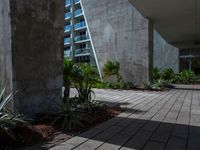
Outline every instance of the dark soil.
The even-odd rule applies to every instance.
[[[85,128],[68,131],[61,132],[61,131],[58,126],[53,126],[48,119],[48,121],[42,119],[41,121],[33,125],[18,125],[14,131],[13,132],[16,138],[16,140],[12,140],[8,137],[5,135],[0,137],[0,149],[3,150],[15,150],[28,147],[42,143],[48,142],[49,143],[57,144],[62,142],[68,139],[73,136],[77,135],[95,126],[112,118],[121,113],[121,109],[118,107],[105,107],[104,109],[100,110],[97,112],[90,114],[91,118],[94,118],[91,120],[91,124],[88,124]]]

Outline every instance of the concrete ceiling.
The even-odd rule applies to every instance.
[[[149,18],[153,23],[155,28],[167,42],[176,46],[180,48],[189,48],[200,47],[200,0],[129,0],[133,5],[143,16]]]

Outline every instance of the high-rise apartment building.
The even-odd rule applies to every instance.
[[[75,62],[82,62],[91,63],[91,64],[95,65],[94,57],[92,48],[91,44],[91,40],[89,34],[87,25],[84,14],[82,8],[80,0],[66,0],[65,3],[65,25],[64,32],[65,36],[64,41],[64,56],[66,57],[70,57],[74,58]]]

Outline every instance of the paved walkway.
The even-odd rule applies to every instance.
[[[97,99],[105,101],[111,104],[119,104],[123,107],[127,107],[126,111],[114,118],[104,123],[99,125],[92,129],[61,144],[55,147],[51,148],[51,150],[67,150],[71,149],[80,150],[119,150],[117,149],[124,150],[200,150],[200,88],[197,86],[179,86],[180,89],[175,89],[168,92],[153,92],[131,91],[96,90]]]

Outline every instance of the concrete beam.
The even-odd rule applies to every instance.
[[[165,40],[169,43],[179,48],[199,48],[200,46],[200,10],[199,12],[200,6],[200,2],[197,0],[164,0],[166,1],[158,0],[129,0],[135,8],[139,10],[140,14],[141,12],[143,16],[150,18],[153,23],[154,23],[154,27]]]

